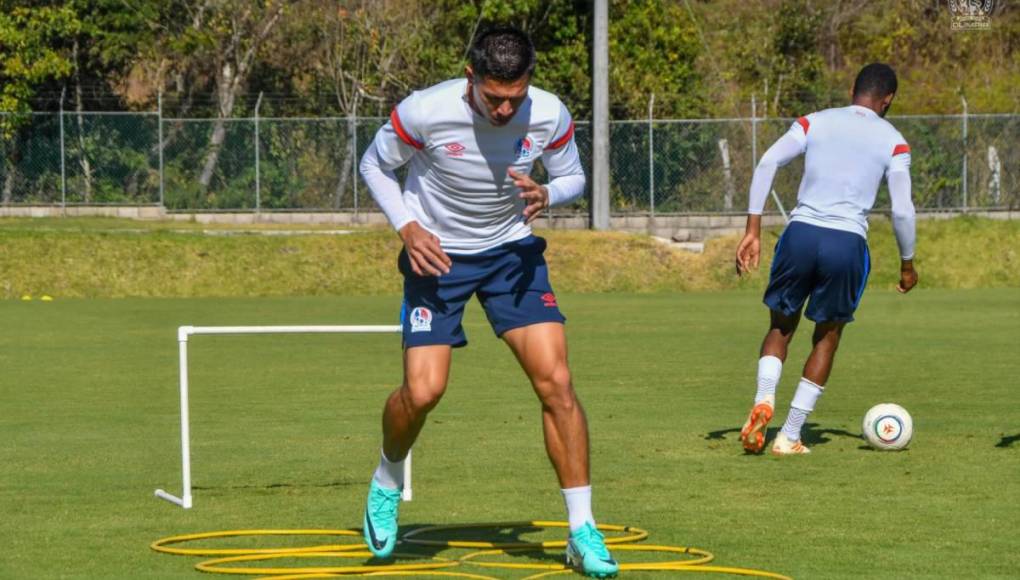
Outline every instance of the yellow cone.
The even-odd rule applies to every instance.
[[[44,295],[42,296],[41,296],[40,300],[45,302],[49,302],[53,301],[53,297],[52,297],[48,295]]]
[[[26,295],[22,295],[21,300],[26,301],[30,301],[32,300],[32,296],[28,294],[24,294]]]

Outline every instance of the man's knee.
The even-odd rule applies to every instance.
[[[834,353],[838,348],[841,336],[842,330],[844,326],[842,323],[820,323],[816,325],[813,337],[814,348],[818,350],[824,350]]]
[[[572,385],[571,374],[566,364],[556,365],[544,372],[532,377],[537,392],[544,407],[559,411],[571,412],[578,404]]]
[[[434,377],[407,377],[401,388],[401,396],[406,406],[416,413],[428,413],[438,404],[445,392],[446,386],[445,381]]]
[[[800,320],[800,311],[788,316],[779,310],[770,310],[769,329],[770,333],[774,333],[786,336],[792,335],[798,327]]]

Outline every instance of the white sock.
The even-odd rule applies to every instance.
[[[780,379],[783,362],[777,357],[769,355],[760,358],[758,363],[757,386],[757,390],[755,398],[755,404],[761,403],[763,400],[770,399],[774,405],[776,389]]]
[[[805,378],[801,378],[794,396],[788,416],[782,428],[782,432],[790,441],[799,441],[801,436],[801,430],[807,418],[813,410],[818,399],[824,391],[824,387],[818,385]]]
[[[594,527],[595,523],[593,516],[591,505],[591,498],[592,496],[591,485],[580,487],[561,489],[566,505],[569,525],[571,532],[575,531],[580,528],[586,523],[591,523]]]
[[[380,451],[380,462],[374,474],[373,479],[379,486],[389,489],[402,489],[404,481],[404,461],[392,462],[386,457],[384,452]]]

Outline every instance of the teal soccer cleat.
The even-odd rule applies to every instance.
[[[572,533],[567,544],[566,555],[566,565],[588,576],[599,578],[608,578],[615,577],[619,570],[619,565],[612,557],[606,546],[603,534],[597,530],[595,526],[588,522],[585,525]]]
[[[397,542],[398,526],[398,509],[401,498],[401,491],[397,489],[388,489],[378,485],[373,479],[370,488],[363,525],[363,533],[365,541],[373,555],[379,558],[386,558],[392,555]]]

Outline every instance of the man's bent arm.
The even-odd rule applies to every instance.
[[[584,192],[586,184],[586,178],[583,172],[581,173],[558,176],[545,185],[549,193],[549,206],[556,206],[569,204],[581,196]]]
[[[755,170],[750,188],[748,213],[744,236],[738,245],[736,253],[736,265],[738,275],[748,271],[752,268],[757,269],[760,258],[760,237],[762,214],[767,196],[771,189],[777,168],[784,165],[804,152],[806,148],[806,134],[802,125],[796,124],[787,133],[773,144],[762,157]]]
[[[787,133],[773,144],[766,152],[759,162],[754,172],[750,189],[748,214],[757,215],[762,214],[767,197],[771,190],[774,177],[778,168],[788,163],[805,151],[805,141],[801,141],[794,137],[791,133]]]
[[[911,197],[911,180],[909,172],[903,171],[896,171],[888,174],[887,179],[891,202],[892,225],[899,248],[902,261],[908,261],[913,259],[915,251],[916,235],[916,224],[915,209]]]
[[[584,193],[586,182],[584,171],[580,161],[574,135],[574,124],[566,108],[561,105],[560,133],[543,153],[542,162],[551,180],[546,185],[548,196],[549,207],[569,204],[578,198]]]
[[[379,154],[374,140],[362,158],[359,169],[362,176],[368,187],[373,198],[382,210],[393,228],[398,231],[414,219],[410,214],[404,204],[401,187],[399,181],[391,168],[386,168]]]
[[[583,168],[580,162],[575,142],[571,139],[566,145],[552,153],[543,155],[543,163],[551,179],[546,185],[549,196],[549,206],[555,206],[569,204],[581,196],[585,192],[586,180]]]

